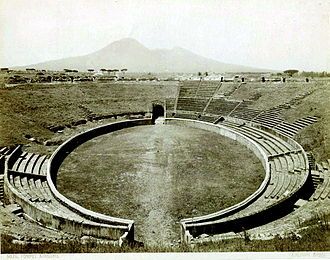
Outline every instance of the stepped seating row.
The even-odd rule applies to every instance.
[[[316,200],[321,199],[323,200],[327,198],[330,198],[330,167],[328,163],[329,162],[323,162],[320,164],[316,164],[318,173],[319,173],[319,177],[320,181],[316,188],[316,189],[310,200]]]
[[[196,96],[198,97],[209,98],[213,97],[219,87],[220,87],[221,83],[222,82],[216,81],[202,81],[198,89]]]
[[[203,108],[205,109],[204,114],[210,114],[219,116],[222,115],[224,116],[229,115],[232,117],[241,119],[259,124],[268,128],[274,128],[275,126],[279,126],[274,130],[282,130],[282,132],[285,132],[286,128],[285,124],[279,125],[284,122],[284,121],[280,115],[282,108],[278,107],[263,111],[249,108],[248,106],[251,105],[252,101],[244,101],[228,100],[224,98],[212,98],[206,108],[207,101],[201,102],[201,98],[182,98],[179,96],[177,107],[177,110],[203,112]],[[291,136],[296,133],[286,131],[286,135]]]
[[[287,136],[292,137],[298,133],[298,131],[299,131],[305,127],[317,122],[317,117],[307,116],[309,117],[299,119],[292,123],[289,123],[283,122],[275,126],[274,129],[276,131],[282,133],[282,134]]]
[[[251,103],[251,101],[244,101],[229,115],[235,118],[238,118],[243,119],[249,121],[258,116],[261,112],[260,110],[252,109],[248,107]]]
[[[275,130],[287,136],[292,137],[298,133],[298,131],[302,130],[303,128],[308,126],[318,121],[317,117],[314,117],[310,116],[308,117],[299,119],[292,123],[289,123],[283,122],[280,124],[274,127],[274,131]]]
[[[289,108],[293,105],[294,105],[299,101],[312,93],[312,91],[310,91],[300,94],[289,101],[283,104],[281,104],[272,108],[272,110],[274,110],[281,111]]]
[[[42,172],[43,165],[45,165],[46,157],[37,155],[32,153],[22,152],[18,157],[10,170],[9,168],[8,175],[9,183],[21,194],[27,199],[31,202],[35,204],[35,206],[52,214],[56,216],[67,217],[69,219],[73,219],[73,217],[82,222],[84,219],[69,210],[61,204],[54,198],[52,193],[48,186],[45,174],[38,174]],[[34,165],[36,167],[30,167],[30,165]],[[35,170],[31,172],[32,168]],[[39,170],[36,168],[39,167]]]
[[[198,119],[201,121],[212,123],[216,121],[219,117],[220,116],[207,114],[202,114]]]
[[[224,96],[229,96],[233,94],[242,84],[243,83],[231,82],[226,82],[222,84],[219,92]]]
[[[205,112],[210,114],[219,115],[227,115],[234,109],[238,106],[240,102],[238,101],[233,101],[227,100],[223,98],[219,98],[215,99],[215,98],[211,100],[211,101]]]
[[[202,114],[186,111],[177,111],[177,112],[175,115],[176,118],[189,119],[193,120],[197,120],[205,122],[213,123],[215,121],[220,117],[218,116],[207,114]]]
[[[177,111],[177,113],[175,115],[176,118],[181,118],[185,119],[198,120],[198,115],[195,113],[189,113],[185,112],[185,113],[182,111]]]
[[[27,161],[31,162],[34,157],[42,158],[38,155],[22,152],[7,172],[8,180],[10,186],[11,192],[15,191],[22,198],[35,208],[56,218],[64,219],[66,220],[60,221],[60,229],[65,228],[66,231],[81,234],[86,234],[100,236],[108,236],[107,230],[111,229],[116,231],[110,235],[113,239],[117,239],[123,235],[124,235],[128,228],[125,224],[106,224],[101,221],[95,221],[89,217],[86,217],[78,213],[78,210],[74,210],[67,207],[55,198],[48,184],[46,175],[42,174],[35,174],[27,172],[20,172],[12,169],[15,168],[20,170],[24,168],[29,171],[29,165],[25,166],[21,166]],[[33,213],[39,216],[44,215],[39,213]],[[51,221],[52,224],[47,225],[58,225]],[[29,215],[31,213],[31,209],[28,212]],[[66,225],[65,227],[61,227],[61,225]],[[50,219],[48,216],[46,219]]]
[[[251,120],[251,122],[254,122],[262,125],[263,126],[270,128],[272,128],[284,121],[283,120],[276,112],[265,111],[261,113],[256,117]]]
[[[247,135],[253,140],[260,144],[264,149],[268,155],[268,156],[286,153],[292,150],[293,148],[281,139],[259,129],[245,125],[239,125],[239,124],[227,121],[225,121],[221,123],[218,123],[230,127],[243,134]]]
[[[324,200],[330,199],[329,195],[330,193],[330,180],[325,180],[326,176],[329,179],[330,172],[325,172],[329,170],[330,161],[326,162],[322,162],[321,164],[317,164],[317,171],[312,170],[312,177],[314,172],[322,181],[318,185],[314,193],[308,201],[301,201],[301,203],[297,208],[284,218],[277,220],[266,225],[249,230],[249,234],[253,237],[259,238],[263,236],[281,234],[288,234],[291,230],[293,231],[297,229],[297,223],[313,218],[317,212],[314,210],[317,208],[322,208],[326,202]]]
[[[77,222],[83,222],[87,224],[97,224],[92,221],[88,220],[73,212],[64,206],[55,199],[52,194],[49,188],[46,180],[42,181],[41,179],[31,178],[24,177],[19,174],[13,174],[13,172],[9,172],[9,182],[16,190],[18,192],[31,202],[33,203],[35,207],[47,212],[52,215],[64,218]]]
[[[305,158],[302,150],[298,150],[283,140],[275,136],[261,130],[245,125],[239,124],[232,122],[225,121],[217,124],[220,124],[229,127],[258,143],[261,148],[265,151],[269,158],[270,170],[270,179],[268,184],[262,195],[255,200],[255,201],[239,211],[233,214],[214,220],[202,220],[196,219],[190,223],[186,222],[186,228],[192,235],[196,237],[200,235],[199,232],[207,233],[208,231],[212,233],[212,228],[206,228],[210,226],[230,223],[239,219],[244,219],[257,214],[285,200],[297,192],[305,183],[307,176],[307,171]]]
[[[47,156],[45,155],[41,156],[37,154],[31,153],[23,152],[15,162],[12,168],[13,171],[22,172],[39,175],[46,175],[47,163]]]
[[[309,117],[298,120],[291,124],[284,122],[284,121],[280,114],[284,109],[288,109],[298,101],[310,94],[310,91],[305,93],[301,94],[284,104],[279,105],[270,109],[266,110],[261,113],[257,117],[252,119],[251,121],[262,125],[269,128],[273,128],[276,131],[289,137],[293,137],[301,128],[313,123],[317,121],[317,117]]]
[[[48,194],[44,187],[46,187],[41,183],[46,181],[46,178],[36,178],[39,176],[30,176],[20,175],[20,173],[13,171],[9,171],[9,181],[16,190],[22,194],[26,198],[32,202],[51,202],[52,195]],[[42,176],[41,174],[39,177]]]
[[[0,150],[0,155],[5,155],[3,156],[10,154],[11,150],[9,147],[1,147]]]
[[[207,104],[208,103],[208,99],[198,98],[178,98],[177,105],[177,110],[189,111],[202,112]]]
[[[199,81],[184,81],[180,86],[179,93],[179,97],[195,97],[197,93],[198,88],[201,82]]]
[[[237,118],[259,124],[265,127],[270,128],[288,137],[292,138],[303,128],[318,121],[316,117],[308,117],[297,120],[292,123],[286,123],[281,116],[281,111],[288,108],[296,102],[310,94],[310,91],[297,96],[290,101],[267,110],[262,111],[257,109],[248,108],[252,101],[243,101],[241,102],[232,100],[228,100],[224,98],[213,98],[208,105],[204,102],[200,103],[200,101],[196,98],[196,101],[189,100],[189,106],[183,101],[178,102],[178,109],[188,111],[203,112],[202,107],[205,109],[204,114],[221,115],[225,116],[229,115],[234,118]],[[192,83],[187,82],[183,84],[183,90],[188,89],[196,91],[190,93],[190,97],[202,97],[200,96],[214,97],[217,88],[215,87],[218,82],[213,82],[201,81],[199,86],[196,82]],[[232,84],[234,87],[229,90],[229,95],[235,91],[240,85],[236,83],[219,83],[221,84],[228,85]],[[203,93],[204,84],[211,85],[211,88],[205,88],[206,93]],[[207,116],[205,118],[207,122],[211,122],[211,118]],[[183,96],[187,94],[180,92],[179,98]],[[212,95],[210,93],[214,91]]]
[[[261,145],[265,150],[269,156],[278,157],[284,156],[288,162],[290,167],[289,171],[293,172],[296,168],[298,170],[303,169],[305,164],[305,160],[302,153],[296,150],[286,142],[281,139],[259,129],[254,128],[246,125],[240,126],[231,125],[235,130],[243,133],[247,135],[252,139]],[[295,169],[292,165],[293,161],[295,164]],[[223,124],[228,124],[228,122],[224,122]]]
[[[255,129],[255,128],[244,125],[239,127],[232,126],[235,130],[244,134],[259,144],[266,152],[274,162],[276,171],[282,171],[283,165],[285,165],[285,170],[290,174],[298,174],[305,169],[305,161],[302,151],[296,150],[292,147],[286,142],[259,129]],[[226,125],[226,122],[222,123]]]
[[[289,164],[284,164],[289,161],[287,161],[283,158],[273,158],[274,166],[273,164],[274,170],[272,171],[273,175],[270,184],[265,193],[265,198],[277,199],[284,198],[287,196],[292,194],[292,192],[299,183],[297,182],[301,181],[301,170],[296,169],[292,172],[286,170],[290,168]],[[285,159],[289,160],[292,158],[287,158]],[[291,162],[291,168],[293,165]]]
[[[284,122],[282,122],[274,127],[273,129],[278,132],[286,136],[292,137],[296,135],[298,131],[298,129],[297,129],[290,124],[283,121]]]

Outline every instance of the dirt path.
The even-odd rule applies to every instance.
[[[175,169],[172,168],[174,155],[170,152],[173,151],[173,139],[169,138],[164,138],[167,129],[162,126],[164,125],[155,125],[151,135],[150,134],[146,143],[147,147],[146,153],[142,155],[143,157],[143,161],[149,162],[142,165],[140,173],[143,174],[150,174],[149,181],[142,184],[145,185],[144,192],[137,196],[138,203],[144,205],[143,209],[146,216],[142,223],[137,223],[137,226],[141,233],[141,238],[144,238],[145,243],[152,245],[158,245],[162,243],[170,243],[178,239],[178,233],[173,231],[178,225],[172,218],[170,213],[172,203],[171,192],[168,191],[173,189],[173,180],[172,175],[175,174]]]

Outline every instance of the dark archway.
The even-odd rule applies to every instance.
[[[152,123],[155,123],[156,119],[160,117],[164,117],[165,113],[164,107],[161,105],[157,104],[153,104],[152,111]]]
[[[51,76],[47,76],[47,82],[52,82],[52,77]]]

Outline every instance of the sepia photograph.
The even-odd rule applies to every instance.
[[[9,259],[34,257],[52,259],[110,258],[121,259],[186,258],[190,259],[233,258],[241,259],[330,258],[330,0],[324,0],[84,0],[0,0],[0,256]]]

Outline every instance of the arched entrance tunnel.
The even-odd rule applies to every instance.
[[[152,109],[152,123],[155,123],[156,119],[160,117],[164,117],[165,113],[164,107],[161,105],[157,104],[153,104]]]

